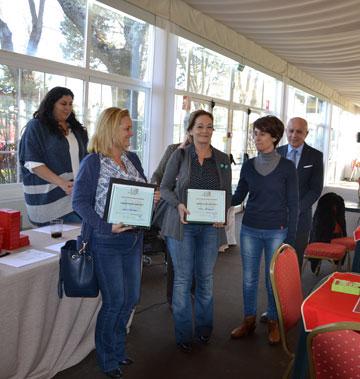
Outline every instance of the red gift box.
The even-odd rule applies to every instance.
[[[11,250],[15,249],[19,247],[20,233],[20,211],[9,209],[0,209],[0,225],[4,230],[2,247],[5,249]]]
[[[0,252],[2,247],[4,235],[4,228],[0,227]]]
[[[20,211],[13,210],[9,209],[0,209],[0,226],[4,228],[6,232],[7,231],[20,231]]]
[[[19,247],[22,247],[30,245],[29,237],[27,235],[21,234],[20,233],[19,243]]]

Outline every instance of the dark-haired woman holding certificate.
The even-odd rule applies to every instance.
[[[92,229],[90,243],[94,258],[95,268],[102,299],[102,306],[98,315],[95,333],[95,342],[97,358],[101,369],[109,378],[122,378],[122,366],[130,364],[134,361],[127,356],[125,349],[126,326],[132,310],[138,301],[140,292],[141,262],[143,239],[143,233],[137,229],[118,223],[110,223],[104,220],[104,212],[111,178],[115,178],[145,183],[146,179],[139,159],[136,154],[129,152],[130,139],[133,134],[132,129],[132,122],[128,111],[113,107],[104,110],[100,115],[97,123],[95,132],[89,144],[89,154],[82,162],[75,182],[73,194],[73,208],[81,217],[83,221],[83,228]]]
[[[162,232],[167,242],[174,268],[174,282],[172,307],[175,326],[176,343],[183,352],[190,353],[194,339],[203,344],[207,344],[210,339],[213,327],[213,272],[218,253],[219,241],[219,233],[224,231],[225,215],[231,202],[231,170],[228,156],[211,146],[211,140],[213,132],[213,118],[212,114],[203,110],[197,110],[191,114],[189,120],[188,133],[192,136],[193,142],[183,149],[176,150],[172,155],[167,165],[160,188],[161,197],[169,204],[164,218]],[[194,275],[195,280],[194,323],[193,316],[191,290]]]

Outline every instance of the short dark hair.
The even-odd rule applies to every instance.
[[[257,129],[263,132],[266,132],[268,133],[277,140],[273,143],[275,148],[283,136],[284,130],[284,125],[282,121],[276,117],[274,116],[268,115],[257,119],[253,124],[253,130]]]
[[[209,112],[202,109],[200,109],[195,111],[194,111],[190,114],[187,131],[189,131],[188,132],[192,130],[195,124],[197,118],[204,115],[209,116],[213,123],[214,120],[213,115]]]
[[[71,96],[72,99],[74,99],[74,94],[69,88],[63,87],[58,86],[51,89],[45,96],[42,100],[40,104],[38,109],[34,112],[33,117],[39,120],[43,126],[48,128],[52,132],[59,135],[63,135],[61,131],[58,124],[53,115],[54,106],[57,101],[64,96]],[[68,117],[67,121],[71,126],[73,128],[81,130],[83,127],[76,118],[74,112],[71,112],[70,116]]]

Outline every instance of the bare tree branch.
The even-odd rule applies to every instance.
[[[101,31],[95,30],[91,30],[92,47],[96,57],[101,60],[103,64],[107,67],[110,72],[114,72],[125,75],[129,75],[129,70],[131,59],[131,51],[125,47],[123,48],[118,48],[103,39]],[[77,28],[84,37],[85,30],[86,10],[79,2],[72,0],[57,0],[66,15]],[[126,40],[129,37],[125,37]]]
[[[34,21],[36,25],[37,17],[36,10],[34,1],[32,0],[28,0],[30,11],[32,19],[32,23],[34,24]]]
[[[29,5],[32,19],[32,29],[30,34],[28,43],[27,48],[27,55],[34,55],[34,52],[36,52],[41,37],[43,25],[43,16],[44,10],[45,0],[40,0],[38,15],[36,12],[34,0],[28,0]]]
[[[0,20],[0,45],[1,49],[11,51],[13,51],[12,33],[9,28],[7,24],[1,19]]]

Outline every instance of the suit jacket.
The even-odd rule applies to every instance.
[[[304,145],[297,169],[299,189],[299,219],[297,229],[298,232],[310,231],[312,220],[312,205],[317,201],[321,194],[323,187],[323,153],[315,149],[304,143]],[[282,156],[286,158],[288,148],[287,144],[277,148],[277,150]]]

